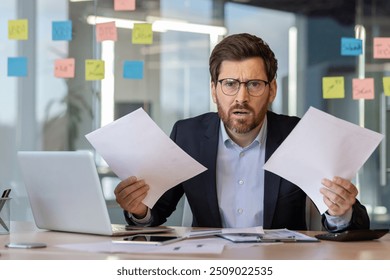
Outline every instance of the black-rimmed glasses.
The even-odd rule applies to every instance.
[[[242,82],[236,79],[231,78],[227,78],[225,79],[218,80],[218,81],[221,85],[222,92],[226,95],[231,96],[233,96],[237,94],[240,88],[241,84],[245,84],[245,86],[248,92],[251,96],[256,96],[256,97],[260,96],[264,93],[266,86],[270,84],[268,81],[266,81],[259,79],[249,80],[245,82]]]

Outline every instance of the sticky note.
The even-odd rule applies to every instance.
[[[357,56],[362,54],[362,40],[353,38],[341,38],[341,55],[346,56]]]
[[[26,77],[27,75],[27,67],[28,61],[27,57],[9,57],[8,60],[8,76],[13,77]]]
[[[123,78],[128,79],[143,79],[144,73],[144,62],[142,61],[124,61],[123,68]]]
[[[136,6],[136,1],[134,0],[115,0],[114,3],[114,10],[119,11],[120,11],[131,10],[129,11],[135,10]]]
[[[135,44],[151,44],[153,43],[153,39],[152,24],[148,23],[135,23],[133,28],[132,35],[132,43]]]
[[[374,99],[374,79],[372,78],[358,79],[356,78],[352,80],[353,99]]]
[[[344,84],[344,77],[340,76],[337,76],[333,77],[323,77],[322,80],[322,84],[323,98],[326,99],[339,98],[343,98],[345,97]]]
[[[378,37],[373,39],[373,58],[378,59],[386,59],[390,58],[390,37]]]
[[[54,75],[55,77],[60,78],[74,78],[75,72],[75,59],[73,58],[70,58],[66,59],[59,59],[55,60]]]
[[[117,29],[114,21],[112,22],[102,23],[96,24],[96,41],[99,42],[107,40],[116,41],[117,41]]]
[[[383,77],[383,83],[384,93],[386,96],[390,96],[390,77]]]
[[[26,19],[21,19],[19,20],[9,20],[8,23],[8,38],[12,40],[27,40],[28,38],[28,20]]]
[[[86,60],[85,63],[85,79],[88,80],[100,80],[104,79],[105,73],[105,65],[103,60]]]
[[[70,20],[66,21],[53,21],[52,24],[52,40],[57,41],[71,41],[72,39],[72,21],[68,21]]]

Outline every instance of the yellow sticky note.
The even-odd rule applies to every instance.
[[[374,79],[372,78],[358,79],[357,78],[352,80],[353,99],[357,100],[358,99],[374,99]]]
[[[323,97],[325,99],[339,98],[343,98],[345,97],[344,84],[344,77],[340,76],[335,76],[337,77],[323,77],[322,81],[322,85]]]
[[[390,77],[383,77],[383,83],[384,93],[386,96],[390,96]]]
[[[21,19],[19,20],[9,20],[8,23],[8,38],[11,40],[27,40],[28,38],[28,20],[26,19]]]
[[[100,80],[104,79],[105,73],[105,65],[103,60],[86,60],[85,63],[85,78],[87,81],[94,80]]]
[[[135,23],[134,26],[132,34],[132,43],[135,44],[152,44],[153,42],[153,37],[152,24],[148,23]]]

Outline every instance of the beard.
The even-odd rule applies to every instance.
[[[226,111],[221,107],[217,98],[217,104],[218,114],[221,119],[227,128],[231,131],[238,134],[244,134],[248,133],[257,127],[261,124],[263,119],[261,110],[257,116],[254,110],[246,103],[240,104],[238,103],[231,107]],[[238,110],[244,110],[248,113],[245,118],[232,118],[234,115],[234,111]]]

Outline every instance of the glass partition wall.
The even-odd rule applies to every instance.
[[[301,117],[311,105],[343,119],[382,133],[387,136],[390,103],[384,93],[382,78],[390,75],[388,59],[373,59],[373,38],[390,36],[390,5],[386,1],[372,0],[311,2],[317,1],[285,0],[272,1],[178,0],[150,0],[134,1],[135,5],[131,10],[119,10],[114,7],[115,0],[58,0],[15,0],[0,2],[0,77],[2,88],[0,95],[0,187],[12,186],[12,211],[14,220],[33,220],[16,159],[17,150],[93,150],[84,135],[140,107],[146,111],[165,133],[169,134],[175,120],[197,115],[215,109],[210,97],[210,79],[208,69],[208,57],[214,45],[226,35],[241,32],[253,33],[263,38],[275,52],[279,62],[277,97],[272,107],[272,111]],[[360,200],[369,210],[373,227],[388,227],[390,220],[389,211],[390,203],[388,167],[389,155],[386,139],[372,155],[354,180],[360,190]],[[113,222],[123,222],[122,212],[115,202],[113,190],[118,180],[97,154],[96,161],[110,213]],[[326,76],[343,76],[345,81],[345,98],[323,99],[322,78]],[[352,98],[352,79],[369,77],[375,80],[375,99],[357,100]],[[364,54],[359,56],[342,56],[339,51],[342,37],[363,39]],[[7,32],[10,20],[28,19],[28,39],[12,39]],[[151,43],[133,41],[134,23],[152,23]],[[104,78],[93,80],[86,79],[86,60],[104,61]],[[9,58],[27,57],[27,76],[13,76],[9,74]],[[74,73],[69,77],[58,77],[55,71],[55,61],[74,58]],[[114,21],[117,39],[101,39],[96,25]],[[62,38],[66,33],[54,33],[53,21],[72,23],[70,38]],[[184,200],[168,223],[182,225]],[[125,65],[138,66],[136,73],[129,72]]]

